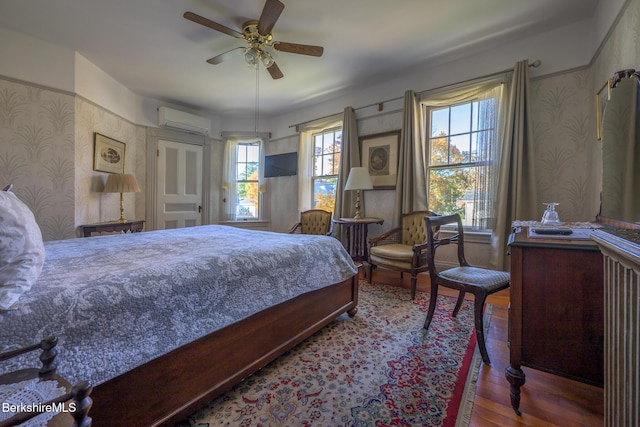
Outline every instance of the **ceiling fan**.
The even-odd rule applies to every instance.
[[[284,52],[320,57],[323,53],[323,47],[293,43],[274,41],[271,32],[285,6],[278,0],[266,0],[259,20],[251,20],[244,23],[240,32],[215,22],[189,11],[183,14],[184,18],[236,38],[245,40],[249,46],[235,48],[207,60],[211,64],[219,64],[240,51],[244,52],[245,61],[252,66],[258,66],[259,62],[263,63],[273,79],[283,78],[283,74],[277,65],[270,51],[272,49]]]

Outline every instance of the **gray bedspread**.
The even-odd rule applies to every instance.
[[[32,344],[49,335],[59,336],[59,372],[72,382],[87,380],[96,385],[209,333],[269,307],[310,291],[345,280],[356,273],[356,267],[338,240],[324,236],[294,235],[241,229],[225,226],[210,225],[190,228],[45,242],[46,258],[43,270],[36,284],[21,298],[19,310],[0,313],[0,352]],[[2,363],[2,371],[39,366],[36,352],[29,356]]]

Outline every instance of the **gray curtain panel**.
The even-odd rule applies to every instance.
[[[495,269],[504,270],[508,269],[507,246],[507,240],[511,230],[511,224],[513,220],[539,220],[538,214],[540,205],[537,200],[534,162],[535,158],[530,115],[530,83],[527,59],[515,64],[511,82],[509,86],[507,111],[502,140],[503,141],[496,198],[496,224],[492,235],[490,259],[490,266]]]

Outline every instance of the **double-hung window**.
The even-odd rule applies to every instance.
[[[494,199],[497,182],[499,155],[499,139],[501,91],[502,85],[498,83],[488,88],[484,85],[476,90],[467,88],[462,94],[452,95],[448,102],[446,95],[430,103],[427,97],[424,103],[427,127],[426,132],[427,177],[429,210],[442,214],[460,213],[464,226],[480,229],[489,229],[493,228],[494,212]]]
[[[261,219],[261,205],[260,188],[262,161],[263,156],[262,149],[262,139],[245,139],[227,139],[225,154],[225,169],[223,189],[224,189],[225,215],[226,220],[234,221],[257,220]]]
[[[236,191],[237,189],[236,219],[243,220],[248,219],[255,220],[259,219],[260,208],[259,203],[260,199],[259,195],[260,157],[260,144],[256,142],[239,142],[236,148],[237,152],[236,165]]]
[[[336,188],[340,163],[342,144],[342,128],[337,128],[327,129],[312,135],[312,142],[313,146],[312,159],[313,169],[311,183],[313,197],[313,201],[311,206],[315,209],[321,209],[333,212],[335,205]]]

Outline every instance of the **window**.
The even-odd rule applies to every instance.
[[[260,161],[261,155],[259,142],[239,142],[236,146],[236,204],[235,215],[237,220],[252,219],[250,220],[259,219],[260,206],[259,205],[259,189]]]
[[[332,128],[312,135],[313,150],[312,155],[313,170],[311,184],[313,199],[312,207],[315,209],[322,209],[333,212],[335,205],[335,195],[341,156],[342,140],[342,128]]]
[[[427,177],[429,210],[442,214],[460,214],[464,225],[479,229],[490,229],[493,225],[493,201],[496,183],[498,152],[498,116],[501,85],[463,102],[452,103],[426,107],[427,127]]]

